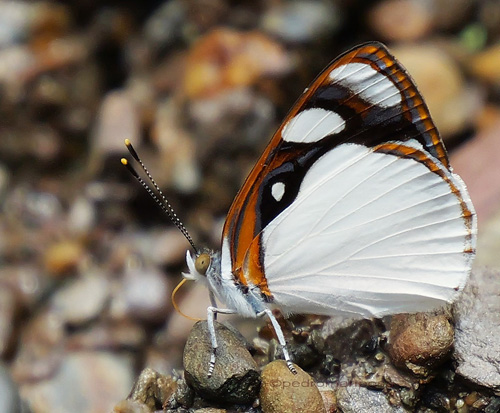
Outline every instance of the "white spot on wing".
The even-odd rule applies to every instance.
[[[281,201],[285,191],[285,184],[282,182],[277,182],[273,184],[271,189],[271,193],[273,197],[277,202]]]
[[[289,142],[306,143],[316,142],[329,135],[341,132],[345,127],[345,121],[335,112],[319,108],[315,108],[301,111],[285,125],[282,131],[282,139]]]
[[[388,77],[383,74],[378,72],[369,65],[361,63],[351,63],[339,67],[333,70],[329,76],[332,82],[337,83],[348,88],[365,100],[370,103],[385,107],[392,107],[400,104],[402,99],[401,93],[394,83]]]

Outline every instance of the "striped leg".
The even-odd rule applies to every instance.
[[[271,309],[266,309],[256,315],[260,317],[264,315],[268,316],[272,324],[277,336],[279,344],[282,348],[282,351],[287,365],[289,369],[293,374],[297,374],[297,372],[293,365],[287,348],[285,339],[281,328],[276,318],[272,313]]]
[[[212,351],[210,360],[209,365],[208,373],[208,377],[211,377],[215,366],[216,356],[216,351],[218,346],[214,324],[214,320],[217,313],[226,314],[235,314],[236,312],[235,310],[227,309],[223,309],[217,308],[213,306],[207,307],[207,321],[210,338],[212,346]]]

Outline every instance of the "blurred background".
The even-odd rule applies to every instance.
[[[173,312],[169,296],[185,267],[186,240],[122,166],[119,159],[127,154],[123,140],[130,139],[198,245],[219,248],[222,226],[233,197],[287,111],[309,82],[338,54],[363,41],[378,40],[386,43],[415,79],[450,152],[452,164],[468,186],[478,214],[480,229],[477,265],[500,266],[500,3],[496,0],[398,0],[364,1],[358,0],[234,1],[228,0],[88,1],[0,1],[0,412],[30,411],[35,412],[104,412],[126,397],[138,372],[147,365],[167,375],[181,366],[183,343],[193,323]],[[191,285],[179,293],[179,305],[188,315],[204,317],[208,297],[205,290]]]

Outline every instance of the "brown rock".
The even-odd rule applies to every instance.
[[[229,88],[249,86],[262,76],[266,75],[283,73],[290,68],[290,61],[285,51],[280,45],[264,35],[257,32],[242,33],[227,29],[217,29],[202,37],[195,45],[188,56],[188,61],[184,84],[184,91],[190,98],[205,97]]]
[[[56,277],[62,277],[68,275],[73,271],[75,271],[78,265],[84,256],[83,246],[78,241],[61,241],[51,245],[46,249],[44,259],[46,270],[52,275]]]
[[[63,413],[68,412],[105,412],[112,411],[114,405],[131,388],[133,380],[132,373],[132,363],[129,357],[116,355],[106,352],[79,352],[81,353],[66,354],[56,372],[45,380],[23,383],[20,387],[21,396],[30,401],[32,411],[39,412]]]
[[[427,5],[422,2],[418,2],[409,0],[387,0],[377,4],[370,12],[368,16],[368,20],[373,29],[381,35],[385,39],[394,41],[397,40],[401,41],[414,40],[420,38],[429,33],[433,25],[433,19],[432,12]]]
[[[152,411],[160,409],[177,389],[177,384],[171,377],[163,375],[149,368],[145,368],[140,374],[134,385],[133,389],[127,399],[139,402],[147,406]]]
[[[495,85],[500,85],[500,43],[492,46],[474,56],[470,61],[470,69],[474,75],[487,82],[497,84]]]
[[[414,79],[425,100],[434,121],[444,139],[454,134],[461,132],[466,127],[472,124],[478,115],[482,104],[482,99],[479,90],[465,83],[465,79],[457,63],[443,47],[429,43],[420,45],[411,44],[394,47],[392,51],[405,67]],[[429,64],[422,64],[422,62],[429,62]]]
[[[152,410],[146,405],[137,401],[126,399],[128,400],[123,400],[116,404],[113,409],[113,413],[152,413]]]
[[[436,315],[425,313],[418,313],[416,314],[402,314],[393,316],[391,323],[391,327],[389,341],[389,353],[395,365],[399,367],[406,367],[414,373],[421,376],[427,376],[432,368],[443,362],[450,353],[453,344],[454,334],[453,328],[448,319],[443,315]]]
[[[291,373],[285,361],[281,360],[277,360],[267,365],[262,372],[262,384],[260,394],[260,399],[263,413],[293,413],[297,412],[320,413],[325,413],[325,408],[323,399],[312,377],[296,365],[297,375]]]
[[[337,400],[336,396],[335,391],[327,389],[329,390],[324,390],[320,391],[321,396],[322,396],[325,409],[326,413],[335,413],[338,411],[337,406]]]

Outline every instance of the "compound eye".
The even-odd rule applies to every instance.
[[[205,275],[207,271],[211,261],[210,255],[206,253],[202,253],[196,258],[195,263],[195,267],[196,271],[200,274]]]

